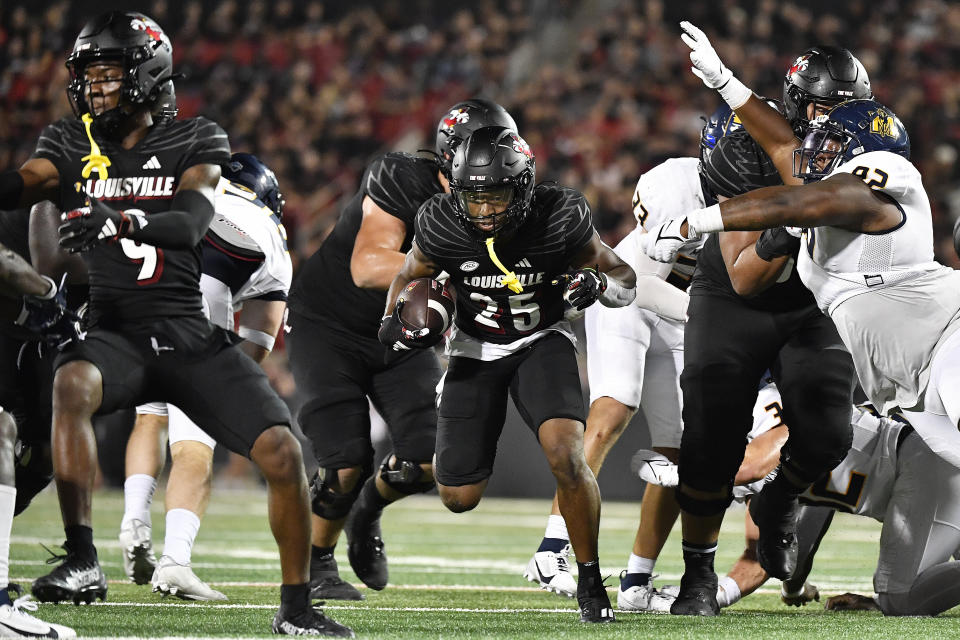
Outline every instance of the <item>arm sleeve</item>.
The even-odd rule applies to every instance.
[[[171,210],[145,216],[139,221],[139,226],[126,235],[132,239],[162,248],[177,249],[187,249],[195,247],[202,239],[214,215],[214,207],[208,198],[196,190],[188,189],[178,191],[174,197]]]

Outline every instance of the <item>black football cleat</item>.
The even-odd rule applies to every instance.
[[[614,614],[605,586],[602,582],[594,580],[593,584],[578,583],[577,596],[581,622],[592,623],[609,623],[616,622]]]
[[[720,614],[720,607],[716,599],[718,580],[716,574],[711,571],[707,574],[694,577],[685,573],[682,578],[679,593],[670,608],[670,614],[675,615],[700,616],[716,616]]]
[[[761,566],[771,577],[781,580],[788,580],[796,570],[798,562],[798,543],[796,535],[796,527],[799,504],[796,496],[783,495],[775,481],[770,483],[758,494],[751,498],[749,506],[750,514],[759,529],[757,549],[758,560]]]
[[[278,611],[273,620],[272,631],[276,634],[300,636],[301,635],[317,635],[330,637],[355,638],[354,632],[348,627],[339,623],[324,615],[321,609],[317,607],[308,607],[292,614],[284,614],[282,609]]]
[[[105,602],[107,591],[107,581],[96,557],[92,559],[82,558],[71,550],[66,542],[63,546],[67,554],[59,555],[51,553],[53,557],[47,560],[48,563],[61,562],[53,571],[34,580],[31,587],[32,594],[38,601],[58,603],[71,600],[76,606],[82,603],[91,604],[97,598]]]
[[[319,600],[342,600],[357,601],[366,599],[354,586],[346,582],[340,577],[336,560],[332,556],[327,560],[317,560],[311,559],[310,568],[310,578],[309,585],[311,598]]]
[[[355,503],[344,529],[348,539],[348,559],[354,572],[366,586],[374,590],[383,590],[388,582],[388,564],[381,532],[380,520],[382,509],[367,506],[362,498]]]

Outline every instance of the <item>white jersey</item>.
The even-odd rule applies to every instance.
[[[228,243],[227,250],[239,249],[242,255],[262,256],[262,264],[233,297],[233,303],[236,309],[243,301],[274,292],[288,293],[292,278],[292,266],[287,244],[286,231],[272,210],[263,205],[248,189],[221,178],[217,188],[215,200],[215,214],[208,232]]]
[[[865,180],[872,188],[893,198],[901,209],[902,223],[892,230],[880,233],[862,233],[834,227],[820,227],[804,230],[806,251],[801,251],[797,269],[804,283],[813,293],[821,309],[828,314],[840,304],[851,297],[903,283],[928,273],[947,268],[934,261],[931,207],[918,171],[908,160],[899,155],[884,151],[874,151],[858,156],[837,168],[832,174],[851,173]]]
[[[828,474],[813,484],[801,497],[802,501],[870,517],[882,522],[891,498],[897,469],[897,445],[906,423],[872,414],[867,408],[854,407],[851,416],[853,435],[852,446],[843,460]]]
[[[858,233],[834,227],[818,227],[804,232],[806,247],[800,251],[797,268],[803,282],[813,293],[821,309],[830,315],[853,358],[861,384],[873,404],[884,414],[897,407],[904,409],[922,408],[922,397],[928,381],[930,364],[937,346],[960,326],[960,279],[957,272],[934,261],[931,210],[919,173],[907,159],[889,152],[879,151],[863,154],[839,167],[834,173],[847,172],[862,178],[873,188],[894,198],[902,212],[902,223],[891,231],[876,234]]]
[[[699,173],[699,158],[670,158],[643,174],[638,181],[632,200],[633,210],[639,226],[648,229],[675,217],[683,216],[691,211],[702,208],[706,205]],[[696,267],[696,257],[706,238],[701,238],[684,246],[673,265],[668,281],[684,289],[689,282]]]

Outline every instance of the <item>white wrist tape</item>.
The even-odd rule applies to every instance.
[[[724,231],[724,226],[719,203],[709,207],[696,210],[687,215],[688,231],[687,237],[691,240],[697,239],[708,233]]]
[[[241,326],[238,330],[238,335],[242,338],[265,348],[268,352],[271,351],[275,343],[275,336],[268,333]]]
[[[734,76],[732,76],[724,85],[717,89],[720,95],[727,103],[731,108],[735,110],[744,105],[753,94],[753,92]]]
[[[47,293],[36,297],[44,300],[49,300],[54,298],[58,291],[58,287],[55,281],[54,281],[49,277],[41,274],[41,278],[48,282],[50,288]]]
[[[742,598],[741,593],[738,585],[734,579],[729,576],[724,576],[718,580],[718,603],[722,607],[726,607],[736,603]],[[723,603],[719,602],[721,599],[721,589]]]
[[[608,278],[606,288],[599,298],[600,303],[607,307],[622,307],[628,305],[635,299],[636,293],[636,288],[628,288],[622,285],[616,280]]]

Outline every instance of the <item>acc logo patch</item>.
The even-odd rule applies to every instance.
[[[460,265],[460,269],[465,272],[471,272],[475,270],[479,267],[479,263],[471,260],[472,261],[466,261]]]
[[[873,120],[871,122],[870,129],[871,133],[886,137],[896,137],[894,131],[895,127],[894,122],[894,118],[889,114],[882,110],[878,110],[874,114]]]

